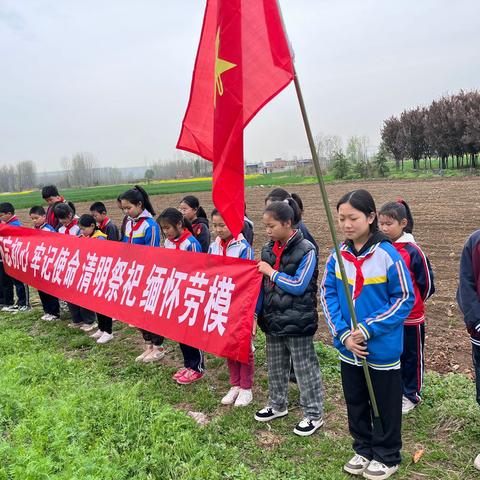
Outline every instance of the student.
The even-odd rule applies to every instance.
[[[251,349],[249,356],[248,363],[245,364],[240,362],[228,359],[227,363],[229,370],[231,387],[228,393],[222,398],[221,402],[224,406],[233,404],[237,407],[246,406],[250,404],[253,398],[252,390],[254,375],[254,360],[253,349]],[[214,242],[210,245],[208,253],[215,255],[219,255],[244,259],[253,260],[254,256],[253,250],[242,234],[239,234],[237,238],[234,238],[217,209],[213,209],[211,216],[213,229],[217,236]]]
[[[119,233],[119,237],[120,241],[123,241],[125,234],[125,232],[126,226],[129,220],[129,216],[128,215],[124,215],[120,229]],[[120,210],[124,213],[123,210],[121,199],[121,195],[117,197],[117,205]]]
[[[58,232],[64,234],[76,236],[80,236],[80,229],[78,225],[78,217],[75,213],[75,206],[70,201],[68,204],[63,202],[58,202],[54,205],[53,210],[54,214],[59,223]]]
[[[294,433],[301,436],[310,436],[323,425],[323,405],[322,384],[318,359],[315,351],[313,338],[318,326],[317,299],[317,282],[318,274],[316,250],[310,242],[304,239],[300,230],[293,227],[298,223],[300,214],[297,203],[291,199],[269,203],[262,218],[270,241],[263,247],[258,269],[263,275],[263,289],[256,309],[258,316],[258,324],[265,333],[266,339],[269,389],[268,405],[255,413],[256,421],[265,422],[288,415],[287,403],[288,383],[291,362],[294,367],[300,392],[300,404],[303,411],[303,418],[294,428]]]
[[[480,229],[473,233],[467,240],[462,251],[460,266],[459,285],[457,292],[457,302],[464,316],[464,320],[467,330],[470,335],[472,346],[472,359],[475,370],[476,384],[476,400],[480,406]],[[478,454],[473,462],[476,469],[480,470],[480,454]]]
[[[128,190],[118,197],[124,213],[128,218],[125,224],[125,229],[122,241],[129,244],[160,247],[160,231],[158,225],[153,218],[155,211],[151,203],[147,193],[141,186],[136,186],[132,189]],[[143,329],[138,329],[141,331],[145,344],[144,351],[134,360],[138,362],[149,363],[161,360],[165,356],[165,351],[162,346],[163,341],[163,337]]]
[[[41,320],[52,321],[56,320],[60,318],[60,305],[58,299],[51,295],[39,290],[38,292],[44,312],[44,314],[41,318]],[[54,228],[46,222],[46,214],[45,209],[41,206],[35,206],[30,209],[29,214],[35,229],[50,232],[55,232]]]
[[[90,207],[90,213],[94,218],[97,223],[99,230],[106,235],[107,239],[109,240],[120,241],[120,233],[118,228],[113,222],[107,215],[107,211],[104,203],[100,202],[94,202]]]
[[[253,247],[254,235],[254,224],[252,220],[248,217],[246,209],[246,205],[245,204],[244,215],[244,226],[242,232],[243,235],[248,244]]]
[[[396,202],[390,202],[384,205],[379,212],[379,228],[393,244],[402,257],[409,271],[414,289],[415,302],[411,312],[404,324],[403,351],[400,359],[403,385],[402,413],[406,414],[415,408],[421,401],[421,390],[423,385],[424,369],[425,313],[424,303],[434,292],[433,273],[428,259],[416,242],[413,236],[413,218],[408,205],[403,199]]]
[[[285,201],[290,198],[294,200],[297,204],[300,210],[300,214],[298,224],[294,227],[300,229],[305,239],[311,242],[314,246],[318,254],[318,245],[313,237],[304,223],[302,219],[303,212],[304,210],[303,203],[299,195],[294,193],[290,194],[285,190],[281,188],[274,188],[265,199],[265,203],[268,207],[268,204],[274,201]]]
[[[85,214],[80,217],[78,222],[81,233],[80,237],[87,238],[91,238],[101,240],[107,240],[108,238],[106,234],[102,232],[97,225],[96,220],[92,215]],[[112,323],[112,318],[96,312],[98,326],[98,330],[89,337],[96,339],[98,344],[103,344],[107,343],[113,339]]]
[[[321,300],[326,320],[334,339],[334,346],[340,353],[342,382],[355,455],[344,465],[344,470],[355,475],[362,475],[368,479],[387,479],[396,472],[401,461],[402,384],[400,361],[403,345],[403,325],[411,310],[414,302],[413,286],[405,264],[400,255],[390,242],[378,229],[375,203],[369,192],[360,189],[345,194],[337,204],[340,227],[345,237],[340,249],[349,283],[359,327],[354,330],[348,307],[336,254],[332,252],[327,261],[321,286]],[[373,427],[371,405],[361,361],[364,357],[367,361],[383,428],[383,434]]]
[[[194,252],[201,252],[202,250],[199,242],[194,236],[192,227],[189,222],[180,211],[174,208],[167,208],[158,216],[157,221],[165,238],[164,247],[168,249],[173,249]],[[201,379],[204,375],[204,355],[202,351],[198,349],[185,344],[180,343],[180,347],[184,360],[184,367],[180,368],[172,377],[178,384],[190,384]]]
[[[46,214],[46,222],[50,225],[56,230],[60,227],[59,220],[55,217],[54,210],[54,205],[60,202],[64,204],[65,200],[64,197],[60,195],[56,186],[54,185],[49,185],[42,188],[42,197],[46,202],[48,206]]]
[[[0,285],[3,290],[3,298],[5,306],[1,310],[1,311],[15,314],[16,313],[30,310],[29,299],[29,290],[28,285],[16,279],[9,276],[4,270],[3,259],[0,263]],[[21,222],[15,214],[15,207],[9,202],[0,203],[0,222],[12,226],[21,226]],[[17,297],[17,303],[14,305],[14,286]]]
[[[75,206],[71,203],[57,202],[54,207],[54,213],[60,224],[57,232],[60,234],[76,236],[80,236],[81,231],[78,222],[78,218],[75,214]],[[72,322],[68,324],[69,327],[74,328],[78,328],[85,332],[89,332],[96,328],[97,324],[97,318],[95,312],[83,307],[67,302],[68,308],[72,317]]]
[[[210,237],[209,224],[206,212],[200,205],[198,197],[189,195],[184,197],[180,203],[179,210],[192,225],[194,235],[199,242],[203,253],[207,253],[210,245]]]

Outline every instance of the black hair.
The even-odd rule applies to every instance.
[[[211,217],[216,216],[221,216],[221,214],[218,210],[217,208],[214,208],[211,213]]]
[[[57,219],[65,219],[69,217],[69,215],[72,215],[72,218],[75,214],[75,207],[73,203],[71,202],[66,203],[64,202],[56,202],[53,208],[54,214]]]
[[[156,220],[159,226],[162,220],[173,226],[177,226],[180,222],[183,227],[190,231],[190,233],[194,234],[193,229],[191,224],[182,214],[179,210],[175,208],[169,207],[160,213]]]
[[[143,188],[136,184],[133,189],[128,190],[119,196],[117,200],[125,200],[133,204],[133,205],[137,205],[141,202],[143,208],[146,209],[153,217],[156,213],[151,203],[147,192]]]
[[[203,218],[208,219],[207,215],[204,209],[200,205],[199,199],[196,197],[192,195],[187,195],[182,199],[180,203],[185,203],[191,208],[196,210],[196,216],[200,218]]]
[[[105,205],[103,202],[94,202],[90,207],[90,212],[94,212],[93,211],[97,212],[101,214],[105,213],[106,215],[107,211]]]
[[[291,198],[288,198],[282,201],[274,201],[267,206],[264,212],[271,214],[274,219],[283,223],[291,221],[292,229],[300,220],[300,210],[296,201]]]
[[[46,214],[46,212],[43,206],[34,206],[30,209],[29,214],[29,215],[36,214],[34,215],[45,216]]]
[[[93,225],[95,226],[95,230],[99,229],[98,228],[95,220],[93,216],[89,214],[85,214],[81,215],[78,221],[79,226],[85,227],[89,227]]]
[[[404,232],[409,233],[413,233],[414,221],[409,207],[406,201],[400,198],[395,202],[389,202],[382,206],[380,210],[378,215],[383,215],[391,218],[398,221],[400,223],[403,219],[407,219],[407,225],[403,228]]]
[[[299,195],[295,193],[289,193],[284,189],[280,188],[276,188],[270,192],[265,199],[265,203],[270,200],[271,201],[282,201],[286,200],[290,198],[294,200],[297,204],[302,215],[304,208],[303,203]],[[301,214],[300,216],[299,222],[301,219]]]
[[[13,205],[11,203],[7,202],[2,202],[4,203],[0,203],[0,213],[9,213],[13,214],[15,213],[15,209]]]
[[[378,231],[378,221],[376,213],[376,207],[375,202],[371,194],[367,190],[361,189],[351,191],[342,196],[338,202],[336,208],[338,212],[340,206],[343,204],[349,203],[353,208],[362,212],[368,217],[372,213],[376,214],[374,220],[370,226],[370,232],[373,233]]]
[[[47,185],[42,188],[42,198],[45,199],[52,197],[59,196],[60,196],[57,187],[54,185]]]

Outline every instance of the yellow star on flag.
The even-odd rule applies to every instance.
[[[218,91],[218,95],[222,96],[224,91],[221,76],[223,73],[237,66],[236,64],[227,61],[220,58],[219,59],[220,36],[220,27],[217,30],[215,45],[216,56],[215,59],[215,82],[214,103],[214,107],[216,107],[216,96]]]

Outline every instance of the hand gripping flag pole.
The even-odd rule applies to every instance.
[[[348,306],[354,328],[358,329],[358,323],[352,297],[348,284],[348,280],[339,247],[332,212],[330,207],[323,177],[308,117],[297,73],[294,70],[294,83],[296,92],[311,153],[317,177],[331,235],[334,246],[341,275],[342,282],[346,298],[348,302]],[[367,362],[363,357],[361,361],[364,372],[370,399],[371,406],[373,411],[373,421],[376,431],[382,434],[383,428]]]

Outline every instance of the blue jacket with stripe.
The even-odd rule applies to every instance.
[[[367,256],[360,268],[364,279],[363,286],[354,302],[359,328],[366,340],[368,355],[367,362],[371,368],[384,370],[400,368],[400,358],[403,348],[403,325],[414,304],[414,294],[410,275],[403,260],[391,243],[379,236],[380,240],[371,242],[367,249],[362,249],[358,255],[352,247],[344,243],[340,246],[340,250],[353,253],[360,262]],[[339,352],[340,359],[350,364],[360,365],[360,359],[347,350],[344,343],[353,328],[347,300],[345,296],[336,254],[332,252],[327,261],[321,286],[321,302],[328,326],[334,338],[334,346]],[[357,270],[353,262],[343,258],[352,296],[357,280]]]
[[[138,245],[155,246],[160,246],[160,230],[158,225],[150,213],[145,209],[136,219],[128,218],[125,228],[125,233],[122,240],[125,243],[129,243]]]

